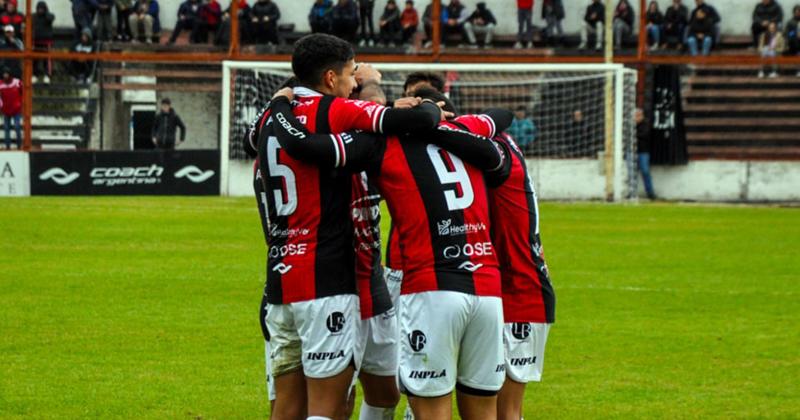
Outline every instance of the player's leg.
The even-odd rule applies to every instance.
[[[294,325],[294,315],[291,305],[268,305],[265,318],[265,322],[270,334],[270,352],[269,357],[270,371],[274,379],[275,395],[271,418],[277,420],[302,418],[306,413],[305,382],[302,370],[301,347],[301,342]]]
[[[505,366],[503,340],[503,322],[502,303],[499,297],[470,296],[471,301],[469,321],[465,328],[460,344],[460,350],[458,362],[457,397],[460,416],[465,420],[494,419],[497,415],[497,394],[503,385]]]
[[[520,420],[522,417],[522,405],[526,384],[514,381],[513,379],[507,377],[497,397],[497,416],[498,420]]]
[[[506,323],[503,330],[505,350],[505,363],[506,379],[498,397],[498,419],[517,420],[521,418],[525,387],[527,383],[540,381],[543,372],[544,354],[550,324],[540,323]]]
[[[272,405],[271,420],[292,420],[300,418],[305,418],[307,414],[306,408],[307,404],[306,397],[306,382],[302,370],[298,370],[280,375],[274,378],[275,382],[276,398]]]
[[[346,416],[350,388],[356,368],[351,364],[338,374],[325,378],[306,378],[306,387],[308,395],[308,416],[329,419],[340,419]]]
[[[362,321],[362,333],[365,337],[364,355],[359,376],[364,391],[364,399],[360,412],[360,420],[389,420],[394,418],[395,408],[399,401],[400,395],[397,387],[396,378],[398,359],[398,331],[396,314],[394,308],[386,313],[374,316],[367,320]]]

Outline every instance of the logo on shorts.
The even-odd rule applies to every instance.
[[[326,323],[328,330],[332,333],[337,333],[341,331],[344,327],[345,323],[345,317],[343,313],[339,312],[332,312],[328,317]]]
[[[513,366],[519,366],[521,367],[529,365],[534,365],[536,362],[536,356],[532,356],[534,357],[514,358],[510,360],[510,365]]]
[[[328,360],[333,360],[345,357],[345,354],[343,350],[339,350],[338,352],[315,352],[307,353],[307,360],[317,361]]]
[[[440,371],[411,371],[409,375],[409,379],[435,379],[439,378],[446,377],[446,370],[444,369]]]
[[[530,335],[532,327],[530,323],[513,323],[511,330],[512,334],[515,338],[519,340],[523,340],[527,339]]]
[[[422,331],[418,330],[413,330],[408,336],[409,343],[411,347],[415,352],[419,352],[425,347],[427,340],[426,336]]]

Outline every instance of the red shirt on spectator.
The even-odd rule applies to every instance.
[[[5,116],[13,116],[21,113],[22,103],[22,84],[19,79],[11,77],[10,80],[0,79],[0,100],[2,100],[2,111]]]
[[[209,3],[203,6],[200,12],[202,20],[210,26],[217,26],[220,22],[222,13],[221,8],[219,4],[216,0],[211,0]]]
[[[532,9],[534,5],[534,0],[517,0],[517,3],[518,9]]]
[[[419,21],[419,17],[417,11],[413,8],[407,8],[402,11],[401,18],[401,23],[402,27],[413,27],[417,26]]]

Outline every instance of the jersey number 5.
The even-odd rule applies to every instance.
[[[474,199],[474,194],[468,173],[462,161],[457,157],[444,150],[437,146],[431,144],[427,146],[427,151],[441,184],[446,187],[453,184],[452,189],[445,189],[444,193],[448,208],[450,211],[466,209],[471,205]]]
[[[276,137],[271,136],[268,138],[267,151],[267,156],[269,173],[271,177],[281,178],[282,187],[278,188],[274,188],[272,192],[275,204],[275,209],[277,216],[288,216],[294,213],[297,207],[297,199],[296,178],[291,168],[278,162],[278,152],[280,146]]]

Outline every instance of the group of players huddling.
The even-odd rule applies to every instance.
[[[404,95],[387,108],[379,71],[366,64],[355,65],[353,47],[338,38],[315,33],[296,42],[292,59],[294,78],[275,94],[245,135],[245,145],[257,159],[254,172],[254,187],[268,247],[267,279],[260,317],[266,341],[272,419],[348,419],[353,409],[355,377],[361,380],[364,396],[359,419],[393,419],[401,391],[407,395],[413,415],[418,420],[451,418],[451,394],[455,388],[459,412],[463,419],[521,419],[525,383],[540,380],[547,334],[554,319],[555,298],[542,253],[536,196],[521,151],[505,131],[513,117],[508,110],[490,109],[479,115],[459,115],[443,92],[443,79],[430,73],[409,75]],[[386,200],[392,223],[387,245],[386,268],[381,263],[380,199]]]

